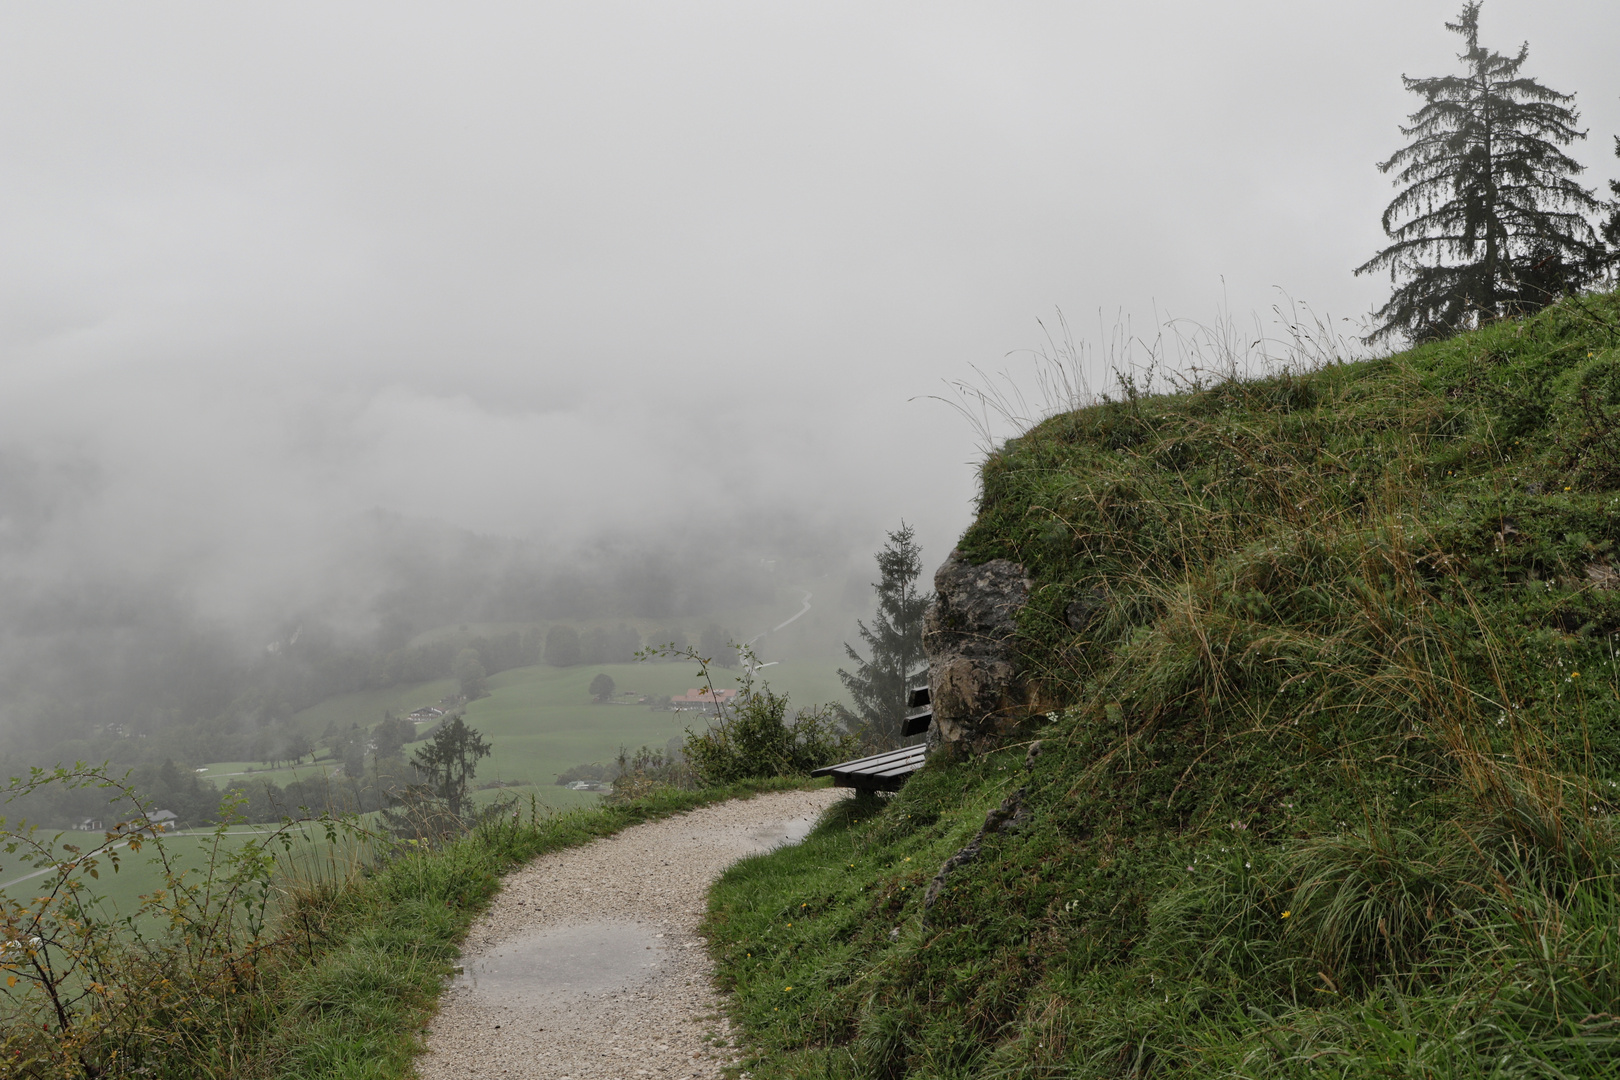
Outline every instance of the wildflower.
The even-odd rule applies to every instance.
[[[1291,915],[1291,910],[1286,910],[1281,913],[1280,918],[1285,919],[1289,918]]]
[[[1575,671],[1571,673],[1571,678],[1579,678],[1581,672]]]
[[[794,988],[790,985],[789,985],[784,988],[784,991],[790,991]]]

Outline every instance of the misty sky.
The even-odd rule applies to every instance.
[[[10,4],[0,10],[0,229],[0,451],[25,453],[73,491],[53,543],[136,566],[166,561],[228,575],[282,564],[321,544],[326,522],[374,507],[443,518],[480,531],[574,539],[603,530],[659,531],[740,503],[849,524],[852,545],[869,552],[902,514],[920,526],[931,567],[969,519],[975,434],[959,416],[921,397],[1043,342],[1040,323],[1060,308],[1082,338],[1124,313],[1141,333],[1158,313],[1203,319],[1268,311],[1281,289],[1333,316],[1362,317],[1389,286],[1350,272],[1382,244],[1377,219],[1392,190],[1374,166],[1401,144],[1397,124],[1418,104],[1398,80],[1455,69],[1454,0],[1069,3],[391,3]],[[1488,0],[1482,40],[1503,52],[1530,41],[1529,73],[1577,98],[1592,137],[1573,148],[1594,187],[1620,172],[1611,137],[1620,131],[1620,5],[1610,0]]]

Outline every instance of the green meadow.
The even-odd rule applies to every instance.
[[[703,684],[698,665],[681,660],[557,667],[538,665],[503,672],[489,678],[489,695],[466,706],[466,720],[493,745],[493,754],[479,765],[476,785],[487,785],[477,796],[481,802],[512,794],[525,800],[532,794],[550,809],[563,810],[594,804],[599,795],[556,787],[555,777],[576,765],[612,760],[620,748],[665,748],[671,739],[684,738],[686,727],[701,721],[699,714],[656,711],[637,699],[680,695]],[[400,717],[423,705],[436,704],[456,692],[456,682],[447,679],[335,696],[295,715],[294,722],[313,738],[352,726],[371,727],[387,713]],[[842,700],[844,690],[836,674],[841,658],[829,656],[766,663],[757,676],[799,707]],[[270,769],[261,762],[212,762],[196,774],[222,786],[242,777],[281,785],[327,775],[333,764],[329,755],[312,764]],[[595,702],[588,687],[599,673],[613,678],[616,692],[612,703]],[[741,671],[716,668],[712,675],[718,689],[736,688]]]
[[[683,738],[687,726],[701,722],[701,714],[660,711],[635,703],[638,697],[675,696],[702,685],[695,663],[660,662],[550,668],[544,665],[505,672],[489,679],[490,695],[467,706],[466,721],[485,735],[494,747],[493,755],[479,767],[479,780],[552,786],[556,776],[576,764],[610,761],[621,746],[631,749],[646,745],[661,749],[673,738]],[[787,692],[796,705],[818,704],[842,696],[834,662],[829,659],[785,661],[760,673],[779,692]],[[597,674],[609,674],[616,686],[615,704],[594,703],[588,687]],[[716,671],[715,686],[721,690],[736,686],[736,672]]]
[[[289,767],[271,768],[260,762],[215,762],[196,770],[196,776],[213,781],[221,787],[239,778],[273,782],[281,786],[300,780],[326,776],[334,764],[329,759],[314,763]]]
[[[346,730],[353,724],[370,727],[389,715],[397,717],[406,716],[421,706],[436,706],[443,700],[459,693],[459,685],[455,679],[445,678],[427,682],[398,685],[376,690],[365,690],[330,698],[296,714],[292,720],[310,737],[320,739],[330,730]]]
[[[556,776],[577,764],[611,761],[620,748],[663,747],[703,720],[702,714],[656,711],[637,699],[679,695],[703,683],[696,663],[664,661],[567,667],[534,666],[502,672],[489,679],[490,694],[468,705],[465,718],[493,745],[492,755],[478,766],[476,799],[483,805],[500,798],[517,798],[526,808],[532,795],[544,814],[597,805],[601,795],[557,786]],[[336,696],[296,715],[295,721],[313,737],[354,724],[369,728],[387,712],[400,716],[423,704],[436,704],[457,688],[451,679]],[[777,662],[759,671],[759,677],[800,707],[842,699],[835,657]],[[118,872],[106,867],[94,885],[109,912],[131,913],[139,904],[139,897],[163,886],[163,875],[149,844],[141,853],[123,852]],[[211,762],[196,774],[222,787],[239,778],[282,785],[327,775],[335,763],[325,758],[313,764],[271,769],[258,762]],[[200,872],[213,834],[203,829],[165,837],[169,852],[192,872]],[[0,889],[21,896],[29,890],[27,870],[9,859],[0,864]],[[297,860],[313,875],[328,856],[324,844],[301,844]],[[603,672],[616,682],[613,704],[595,703],[588,687]],[[88,848],[101,841],[103,833],[64,831],[60,841]],[[264,824],[231,831],[224,843],[232,845],[273,828]],[[716,688],[736,687],[740,671],[714,670]]]
[[[94,892],[106,917],[122,917],[137,911],[142,897],[167,888],[164,868],[156,845],[147,840],[137,852],[122,844],[116,849],[117,869],[109,858],[102,857],[96,878],[82,878]],[[206,875],[209,857],[218,843],[217,875],[227,873],[225,855],[253,837],[265,838],[276,831],[275,825],[237,827],[218,837],[211,830],[193,830],[163,837],[162,844],[173,866],[194,883]],[[330,846],[318,827],[304,827],[293,836],[290,848],[275,844],[274,851],[292,877],[305,880],[333,876],[334,860],[346,865],[351,861],[352,842],[342,840],[336,850]],[[0,892],[22,900],[45,894],[55,879],[52,874],[40,874],[10,857],[0,864]],[[55,838],[55,849],[61,853],[64,843],[88,851],[104,843],[105,833],[71,830],[40,834],[41,839]]]

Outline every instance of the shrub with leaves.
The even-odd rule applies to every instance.
[[[637,655],[640,659],[667,655],[692,660],[700,664],[700,675],[717,704],[713,722],[704,730],[689,729],[681,752],[699,786],[725,785],[744,780],[800,775],[858,752],[859,738],[847,731],[836,707],[820,706],[799,710],[790,717],[788,696],[775,694],[766,683],[755,684],[752,674],[759,661],[750,648],[733,643],[728,646],[743,662],[739,696],[729,705],[718,703],[710,668],[711,660],[693,649],[653,648]]]
[[[230,833],[229,816],[208,835],[200,867],[185,868],[150,818],[151,807],[121,780],[83,763],[13,778],[0,792],[5,801],[34,795],[51,786],[108,788],[140,811],[86,847],[43,836],[25,825],[0,829],[5,871],[31,866],[38,871],[0,894],[0,1075],[36,1077],[196,1077],[241,1075],[245,1051],[269,1022],[264,985],[307,946],[295,925],[276,920],[278,863],[302,839],[322,839],[332,845],[349,825],[332,818],[295,822],[243,839]],[[146,850],[161,872],[162,887],[142,896],[133,911],[112,912],[101,901],[96,882]]]
[[[789,698],[763,686],[743,697],[707,730],[689,733],[683,751],[702,785],[723,785],[747,779],[804,774],[857,752],[858,738],[845,732],[831,708],[823,706],[801,710],[788,718]]]
[[[683,754],[676,751],[661,751],[643,745],[632,755],[626,747],[621,747],[612,771],[612,790],[608,798],[610,803],[622,804],[644,798],[662,788],[692,790],[698,787],[697,780]]]

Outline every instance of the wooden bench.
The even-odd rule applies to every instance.
[[[832,776],[835,786],[874,791],[897,791],[914,772],[921,768],[926,757],[926,745],[919,744],[877,754],[817,769],[811,773],[811,777]],[[932,718],[929,688],[925,685],[908,690],[908,710],[901,729],[903,736],[911,736],[925,732]]]

